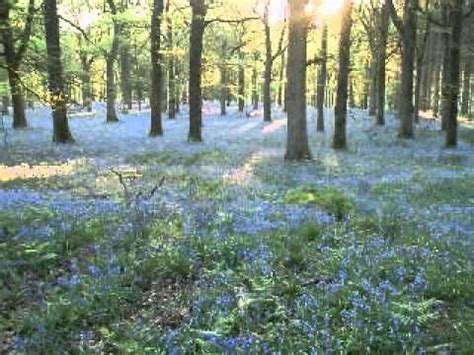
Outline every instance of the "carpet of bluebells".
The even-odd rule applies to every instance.
[[[308,120],[313,160],[292,165],[283,161],[286,124],[283,113],[275,107],[273,123],[265,124],[259,111],[249,118],[230,107],[228,116],[220,118],[218,103],[204,104],[203,144],[187,143],[187,114],[185,106],[176,120],[164,120],[164,137],[148,138],[149,113],[132,111],[122,115],[119,124],[105,124],[103,104],[95,104],[95,116],[73,117],[69,120],[76,142],[68,147],[51,143],[51,123],[49,110],[41,107],[28,111],[30,129],[0,131],[3,136],[0,154],[0,353],[259,353],[461,353],[474,354],[474,128],[462,125],[459,148],[443,149],[443,136],[436,121],[422,121],[417,127],[415,140],[399,140],[396,133],[399,122],[390,115],[386,127],[375,127],[374,118],[359,110],[351,110],[348,120],[349,150],[337,153],[330,148],[333,114],[326,111],[326,134],[316,133],[314,110],[308,109]],[[15,165],[29,174],[7,175]]]

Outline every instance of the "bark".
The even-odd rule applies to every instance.
[[[271,35],[269,21],[269,0],[265,4],[264,16],[263,23],[264,21],[265,43],[265,66],[264,73],[263,96],[263,113],[265,122],[271,122],[272,119],[271,114],[271,91],[272,69],[273,64],[272,53]]]
[[[67,117],[67,99],[64,93],[64,85],[63,70],[61,60],[59,21],[57,10],[57,5],[56,0],[45,0],[43,5],[44,17],[45,34],[47,54],[48,84],[53,118],[53,141],[60,143],[67,143],[74,142],[69,128]]]
[[[220,67],[220,115],[225,117],[226,113],[226,102],[227,96],[226,87],[227,83],[226,72],[225,64]]]
[[[472,62],[474,58],[468,56],[464,64],[464,69],[462,87],[461,115],[468,117],[469,113],[469,109],[471,97],[470,85],[472,68],[473,66]]]
[[[176,119],[176,98],[177,92],[175,75],[176,77],[176,61],[174,51],[174,40],[173,25],[171,16],[170,11],[170,1],[167,1],[166,6],[166,11],[168,15],[167,22],[167,38],[169,54],[168,67],[168,119]]]
[[[111,123],[118,122],[118,117],[116,111],[115,105],[116,99],[116,89],[114,71],[114,66],[117,59],[119,48],[120,29],[120,25],[115,18],[113,21],[113,34],[112,45],[110,50],[106,56],[106,89],[107,95],[106,102],[107,100],[106,107],[107,111],[106,115],[106,119],[107,123]],[[114,0],[106,0],[114,17],[117,13],[116,7],[115,5]]]
[[[163,135],[161,111],[163,82],[162,67],[161,40],[161,19],[163,12],[163,0],[154,0],[151,23],[151,86],[150,97],[151,119],[150,136],[154,137]]]
[[[121,72],[120,70],[121,78],[121,82],[122,100],[123,108],[130,110],[132,109],[132,89],[130,81],[131,68],[129,47],[126,45],[122,45],[121,48],[120,54]]]
[[[369,106],[369,112],[368,112],[370,116],[375,116],[377,111],[377,101],[376,99],[377,95],[378,67],[377,69],[376,57],[377,56],[373,55],[372,60],[370,64],[370,75]]]
[[[441,66],[442,58],[441,49],[442,45],[440,36],[438,35],[436,36],[435,57],[435,64],[433,76],[433,95],[432,106],[433,115],[436,119],[439,114],[440,89],[441,70]]]
[[[279,75],[279,82],[277,100],[278,105],[281,107],[283,106],[283,102],[284,98],[283,99],[284,93],[284,78],[285,60],[286,60],[285,56],[285,52],[284,50],[281,54],[281,63]]]
[[[93,111],[92,110],[92,101],[91,80],[91,76],[90,72],[91,68],[92,60],[85,55],[80,55],[81,65],[81,87],[83,107],[89,112]]]
[[[317,131],[322,132],[324,131],[324,107],[325,95],[327,76],[327,62],[328,40],[328,30],[327,23],[323,25],[322,35],[320,55],[320,60],[321,60],[318,74],[317,87],[317,93],[316,97],[317,103]]]
[[[460,64],[461,42],[463,22],[463,0],[454,0],[454,5],[449,14],[449,23],[451,28],[451,32],[449,40],[449,68],[446,79],[447,83],[444,103],[446,106],[442,113],[447,116],[442,120],[446,122],[446,147],[455,147],[457,144],[457,129],[458,125],[457,121],[458,109],[458,100],[460,88]]]
[[[27,15],[24,28],[20,38],[20,43],[17,49],[15,47],[12,28],[10,20],[10,6],[7,2],[0,5],[0,25],[2,28],[0,35],[0,41],[3,45],[4,49],[4,55],[7,67],[7,71],[10,88],[11,100],[13,108],[13,128],[15,129],[27,127],[27,123],[25,111],[25,101],[20,79],[19,72],[25,51],[30,38],[32,27],[34,7],[34,1],[30,0],[28,4]]]
[[[253,109],[256,110],[258,109],[259,98],[258,95],[258,85],[257,66],[257,62],[258,58],[256,53],[254,56],[254,63],[252,73],[252,101]]]
[[[387,4],[388,3],[384,3],[382,10],[381,16],[380,31],[380,41],[378,50],[377,67],[378,72],[377,89],[377,112],[376,123],[379,125],[385,125],[385,99],[386,77],[386,55],[388,34],[389,22],[389,10]]]
[[[240,59],[239,63],[238,72],[238,108],[239,112],[243,112],[245,107],[245,69],[243,61],[243,54],[239,54]]]
[[[352,18],[352,0],[345,0],[342,17],[343,19],[341,33],[339,43],[339,62],[337,88],[337,93],[335,111],[335,128],[332,147],[335,149],[347,149],[346,130],[346,125],[348,90],[348,82],[350,66],[350,52],[351,40]]]
[[[449,109],[449,79],[450,57],[450,35],[448,31],[444,31],[442,35],[443,50],[442,71],[441,94],[441,129],[445,132],[447,128],[447,124],[446,119],[449,115],[449,113],[445,111]],[[445,3],[442,6],[442,11],[443,23],[448,24],[450,15],[450,10],[449,5]]]
[[[190,126],[188,140],[198,142],[202,141],[201,133],[202,119],[202,91],[201,87],[203,38],[205,27],[206,6],[204,0],[189,0],[192,8],[192,15],[190,39],[189,92],[189,108]]]
[[[288,87],[287,91],[288,111],[288,127],[287,142],[285,160],[292,161],[311,159],[311,155],[308,142],[306,112],[306,74],[307,50],[306,46],[307,36],[307,20],[305,14],[305,0],[295,0],[289,2],[289,33],[288,56],[287,73]]]
[[[416,11],[419,0],[404,0],[404,10],[403,21],[398,17],[394,8],[392,0],[387,0],[392,19],[400,34],[402,45],[402,52],[401,77],[399,101],[400,130],[399,137],[404,138],[414,138],[413,122],[414,108],[413,102],[414,88],[414,76],[416,37],[417,22],[416,19]]]

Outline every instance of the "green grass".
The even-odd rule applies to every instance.
[[[346,196],[340,191],[334,188],[323,188],[319,189],[307,186],[289,190],[286,192],[285,199],[285,203],[296,204],[311,204],[318,205],[329,213],[334,215],[338,220],[342,219],[354,210],[354,204],[352,200]]]

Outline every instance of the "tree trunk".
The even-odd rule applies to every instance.
[[[378,77],[377,84],[377,112],[376,123],[379,125],[385,125],[385,100],[386,78],[386,54],[388,34],[389,22],[389,10],[386,1],[382,8],[381,16],[380,33],[380,39],[377,62]]]
[[[439,115],[439,111],[440,91],[441,67],[442,57],[441,49],[442,47],[441,38],[438,34],[436,37],[435,54],[435,61],[433,77],[433,94],[432,107],[433,115],[436,119]]]
[[[270,31],[269,20],[269,2],[267,2],[265,7],[264,18],[265,42],[265,64],[264,75],[263,98],[263,113],[265,122],[271,122],[272,119],[271,114],[271,91],[272,69],[273,64],[272,55],[271,35]]]
[[[317,131],[322,132],[324,131],[324,107],[325,95],[327,76],[327,61],[328,39],[328,28],[327,24],[323,24],[322,35],[320,57],[321,61],[318,74],[317,89]]]
[[[401,76],[399,112],[401,122],[399,136],[402,138],[407,138],[409,139],[414,137],[413,123],[414,107],[413,103],[414,87],[414,73],[415,59],[416,37],[417,24],[416,19],[416,9],[418,5],[418,0],[405,0],[403,23],[403,31],[401,32],[402,50],[402,63],[401,67],[402,71]]]
[[[162,67],[161,40],[161,19],[163,12],[163,0],[154,0],[151,24],[151,86],[150,97],[151,119],[150,136],[154,137],[163,135],[161,111],[163,82]]]
[[[176,83],[175,79],[176,71],[176,63],[174,49],[174,40],[173,25],[169,7],[170,5],[170,1],[167,1],[166,7],[166,11],[168,15],[167,22],[167,38],[169,54],[168,69],[168,119],[176,119]]]
[[[21,86],[19,72],[20,62],[21,58],[17,58],[13,40],[13,34],[10,23],[10,6],[6,3],[1,5],[0,6],[0,26],[3,26],[0,36],[1,43],[3,43],[5,60],[8,68],[8,76],[10,88],[12,107],[13,105],[13,128],[26,128],[27,124],[23,92]]]
[[[451,29],[451,33],[449,37],[449,70],[446,71],[447,75],[446,80],[446,90],[444,104],[446,106],[443,110],[443,115],[447,116],[442,118],[446,125],[446,147],[455,147],[457,144],[457,130],[458,100],[460,85],[460,61],[461,43],[463,19],[463,0],[454,0],[454,5],[451,10],[449,16],[449,22]]]
[[[225,63],[220,68],[220,115],[225,117],[226,113],[226,101],[227,97],[226,86],[227,84]]]
[[[337,86],[337,93],[335,111],[335,128],[332,147],[335,149],[347,149],[346,132],[346,120],[347,110],[348,88],[348,82],[350,66],[350,48],[351,42],[352,16],[352,0],[345,0],[342,18],[343,20],[339,43],[339,62]]]
[[[289,2],[289,33],[288,54],[287,75],[288,85],[287,89],[288,111],[288,125],[287,142],[285,160],[291,161],[311,159],[311,155],[308,142],[306,114],[306,72],[307,50],[306,46],[307,34],[307,20],[305,14],[305,0],[294,0]]]
[[[238,108],[239,112],[244,112],[245,104],[245,69],[243,61],[243,54],[239,54],[240,60],[238,70]]]
[[[280,107],[282,107],[284,98],[283,99],[284,93],[284,79],[285,59],[286,61],[285,55],[285,51],[282,51],[281,56],[281,63],[279,75],[279,82],[278,89],[277,102]]]
[[[112,41],[112,45],[110,50],[106,57],[106,71],[107,101],[106,105],[107,109],[106,120],[109,123],[118,122],[118,118],[116,112],[115,104],[116,98],[116,92],[114,70],[114,65],[117,58],[118,53],[119,49],[120,31],[121,29],[119,24],[115,18],[113,21],[113,26],[114,32]],[[116,9],[115,5],[114,0],[107,0],[108,3],[111,10],[112,14],[116,15]]]
[[[450,35],[448,31],[444,31],[442,35],[443,51],[442,73],[441,92],[441,128],[444,132],[447,128],[447,124],[446,119],[449,115],[449,112],[444,112],[449,109],[449,82],[450,60]],[[443,23],[448,24],[450,16],[450,11],[449,4],[442,4],[442,11]]]
[[[60,143],[67,143],[74,142],[69,128],[67,117],[67,110],[66,103],[67,99],[64,93],[64,83],[61,57],[59,23],[56,0],[45,0],[43,5],[45,33],[47,54],[47,64],[49,81],[48,82],[53,119],[53,141]]]
[[[91,76],[90,72],[91,68],[91,60],[85,56],[81,56],[80,61],[81,59],[81,87],[83,107],[89,112],[93,111],[92,110],[92,102],[91,81]]]
[[[254,63],[252,73],[252,99],[253,109],[256,110],[258,109],[259,98],[258,95],[258,85],[257,66],[257,61],[258,59],[256,53],[254,56]]]
[[[376,55],[375,52],[372,56],[372,60],[370,64],[370,89],[369,96],[370,94],[369,101],[369,112],[368,112],[370,116],[374,116],[376,115],[377,107],[377,99],[376,101],[377,93],[377,89],[378,73],[376,59]]]
[[[201,133],[202,119],[202,95],[201,82],[203,38],[205,27],[206,6],[204,0],[189,0],[192,8],[192,15],[190,39],[190,54],[189,77],[189,112],[190,126],[188,140],[198,142],[202,141]]]
[[[469,106],[471,98],[470,84],[471,78],[472,66],[473,66],[472,62],[474,58],[473,56],[468,56],[464,64],[464,68],[462,88],[461,114],[466,117],[469,116]]]
[[[130,82],[130,76],[131,72],[129,47],[126,45],[122,45],[121,48],[120,54],[121,72],[120,70],[121,78],[122,104],[124,111],[132,109],[132,88]]]

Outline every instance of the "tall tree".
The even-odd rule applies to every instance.
[[[11,25],[10,15],[11,3],[3,0],[0,4],[0,41],[3,45],[4,49],[4,56],[7,67],[13,111],[13,128],[23,128],[27,127],[27,122],[26,118],[24,97],[20,79],[20,67],[29,42],[32,30],[34,11],[34,0],[29,0],[24,28],[20,36],[19,45],[15,46],[14,34]]]
[[[190,123],[188,140],[191,141],[198,142],[202,141],[201,131],[202,121],[202,92],[201,88],[203,37],[206,24],[205,19],[207,8],[204,0],[190,0],[192,15],[190,34],[189,76],[189,117]]]
[[[285,33],[286,25],[283,28],[280,35],[277,52],[274,54],[272,49],[271,32],[269,17],[270,0],[265,0],[264,5],[263,17],[262,20],[264,25],[265,41],[265,64],[264,75],[263,92],[263,96],[264,122],[271,122],[272,119],[271,114],[271,88],[273,65],[274,62],[284,49],[283,46],[283,42]]]
[[[175,77],[177,72],[176,69],[176,62],[174,50],[174,36],[173,21],[170,10],[170,1],[168,0],[166,4],[166,8],[167,39],[169,58],[168,59],[168,119],[176,119],[176,105],[177,107],[176,98],[176,79]]]
[[[150,97],[151,119],[150,136],[160,136],[163,134],[162,125],[161,109],[163,80],[162,69],[161,38],[161,19],[164,9],[163,0],[154,0],[152,13],[151,26],[151,84]]]
[[[118,122],[118,118],[115,107],[116,97],[115,76],[114,67],[119,51],[121,29],[121,25],[117,17],[117,7],[114,0],[106,0],[112,15],[113,27],[113,35],[111,48],[106,54],[106,90],[107,96],[106,101],[106,121],[109,123]]]
[[[351,41],[352,17],[352,0],[345,0],[342,15],[343,22],[339,42],[339,63],[336,100],[335,113],[335,128],[332,145],[334,149],[345,149],[347,146],[346,131],[348,88],[348,84],[350,65],[350,51]]]
[[[399,34],[401,41],[402,52],[401,79],[399,101],[399,114],[401,122],[399,136],[402,138],[414,138],[413,120],[414,108],[413,102],[414,88],[414,70],[415,62],[416,32],[417,28],[416,13],[418,6],[419,0],[404,0],[403,5],[403,18],[400,18],[397,13],[392,0],[386,0],[392,20]]]
[[[308,142],[306,112],[306,81],[307,43],[308,19],[305,13],[306,0],[289,0],[289,34],[288,53],[287,76],[288,85],[287,87],[288,115],[287,140],[285,160],[291,161],[311,159],[311,154]]]
[[[320,63],[317,82],[317,93],[316,97],[317,103],[317,131],[322,132],[324,131],[324,106],[325,94],[327,78],[327,64],[328,42],[328,28],[327,24],[323,24],[321,44],[320,55]]]
[[[377,110],[376,123],[379,125],[385,125],[385,99],[386,77],[387,44],[388,40],[389,20],[389,11],[388,6],[386,1],[382,7],[381,18],[379,32],[379,42],[377,64],[377,69],[378,73],[377,80]]]
[[[44,14],[44,20],[47,56],[47,65],[49,80],[49,100],[51,105],[53,118],[53,141],[60,143],[69,143],[74,141],[69,128],[67,117],[67,99],[64,90],[64,86],[63,69],[61,61],[60,33],[59,28],[59,21],[56,0],[44,0],[43,8]]]
[[[462,30],[464,17],[463,12],[463,8],[464,0],[450,0],[448,15],[448,25],[450,29],[447,42],[448,48],[446,55],[450,56],[446,61],[449,65],[448,69],[442,72],[447,76],[443,79],[446,83],[443,95],[442,121],[446,123],[446,147],[455,147],[457,144],[457,127],[458,101],[460,89],[460,64],[461,44]]]

